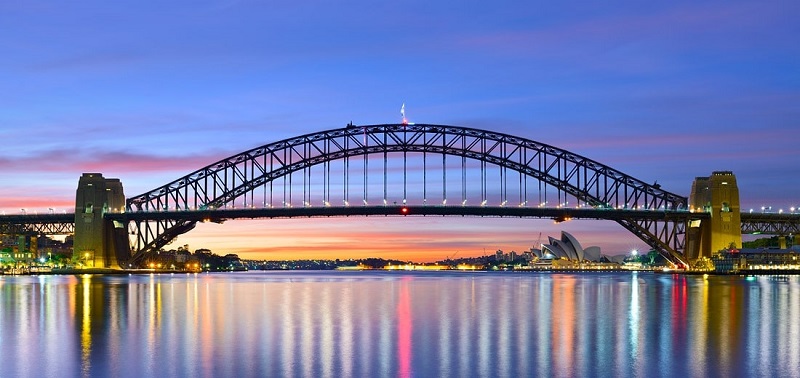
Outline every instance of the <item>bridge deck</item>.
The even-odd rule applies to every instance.
[[[320,207],[286,208],[234,209],[224,209],[193,211],[133,212],[129,213],[105,214],[111,219],[122,221],[131,220],[139,221],[177,219],[195,221],[223,221],[229,219],[251,218],[331,217],[352,216],[462,216],[540,218],[550,218],[556,220],[581,219],[630,220],[682,220],[707,218],[707,214],[695,213],[683,211],[661,211],[598,209],[542,208],[508,207],[452,206],[359,206],[355,207]]]
[[[581,219],[630,220],[686,220],[707,219],[709,214],[680,211],[549,208],[455,206],[406,206],[407,212],[403,213],[403,206],[362,206],[360,207],[316,207],[294,208],[238,209],[224,209],[197,211],[182,211],[107,213],[106,218],[121,221],[142,221],[176,219],[202,222],[206,221],[219,222],[231,219],[259,219],[305,217],[378,216],[462,216],[495,217],[544,218],[558,220]],[[74,213],[62,213],[60,214],[32,214],[0,215],[0,233],[22,233],[39,232],[47,234],[73,233]],[[741,213],[742,231],[746,234],[754,234],[795,235],[800,234],[800,214],[754,213]]]
[[[800,214],[772,213],[747,213],[741,212],[742,232],[746,234],[760,234],[783,235],[796,235],[800,234]]]

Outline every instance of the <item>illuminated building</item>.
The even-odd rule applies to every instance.
[[[740,249],[725,250],[713,256],[710,260],[714,263],[715,272],[722,273],[735,273],[751,271],[774,271],[777,273],[789,271],[800,271],[800,249],[796,246],[790,249]]]
[[[601,251],[599,247],[594,246],[584,249],[574,236],[562,230],[560,240],[549,236],[549,244],[543,244],[541,250],[534,249],[530,250],[540,259],[566,259],[578,262],[590,261],[597,262],[601,260]]]

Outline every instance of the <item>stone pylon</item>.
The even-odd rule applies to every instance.
[[[73,252],[78,260],[86,267],[97,268],[120,268],[120,262],[128,259],[130,254],[130,248],[127,236],[127,225],[118,222],[105,219],[104,214],[111,212],[117,213],[125,211],[125,198],[122,185],[119,179],[105,178],[99,173],[84,173],[80,178],[76,194],[74,247]]]
[[[732,247],[741,249],[742,243],[740,201],[736,178],[731,171],[714,171],[710,177],[698,177],[694,180],[689,200],[690,209],[695,212],[704,212],[709,214],[711,219],[691,222],[687,228],[687,254],[690,259],[709,257],[714,253]]]

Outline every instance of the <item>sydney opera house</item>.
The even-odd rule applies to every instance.
[[[561,259],[566,259],[577,263],[590,262],[600,262],[601,258],[601,251],[600,247],[594,246],[583,248],[574,236],[566,232],[562,231],[560,240],[549,236],[549,244],[543,244],[541,250],[533,249],[532,251],[540,260]]]

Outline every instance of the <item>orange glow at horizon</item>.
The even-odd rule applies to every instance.
[[[188,244],[191,252],[203,248],[220,255],[235,254],[244,259],[263,260],[344,259],[380,258],[419,263],[441,261],[453,256],[460,258],[492,255],[498,250],[521,253],[542,242],[546,243],[548,235],[558,238],[562,229],[576,236],[583,247],[600,246],[603,254],[611,256],[626,253],[632,249],[647,250],[646,245],[614,222],[583,220],[555,224],[549,219],[539,219],[423,216],[389,216],[273,219],[255,220],[246,219],[230,220],[223,223],[199,223],[194,230],[182,235],[163,249],[170,250]],[[36,207],[43,203],[25,202],[21,200],[12,207],[5,208],[6,214],[19,214],[24,207],[28,214],[37,214],[72,212],[67,206],[70,199],[46,203],[54,209]],[[63,235],[53,237],[63,241]]]
[[[614,255],[629,250],[630,245],[637,242],[635,237],[624,238],[613,228],[618,226],[612,222],[575,222],[554,226],[550,220],[520,219],[516,218],[406,217],[303,218],[262,220],[232,220],[223,224],[199,223],[195,229],[164,248],[173,250],[188,243],[190,252],[204,247],[219,255],[233,253],[244,259],[273,260],[381,258],[418,262],[431,262],[443,260],[454,255],[458,258],[493,255],[496,250],[523,252],[535,245],[540,231],[545,242],[547,235],[558,236],[562,229],[574,234],[585,247],[601,244],[604,254]]]

